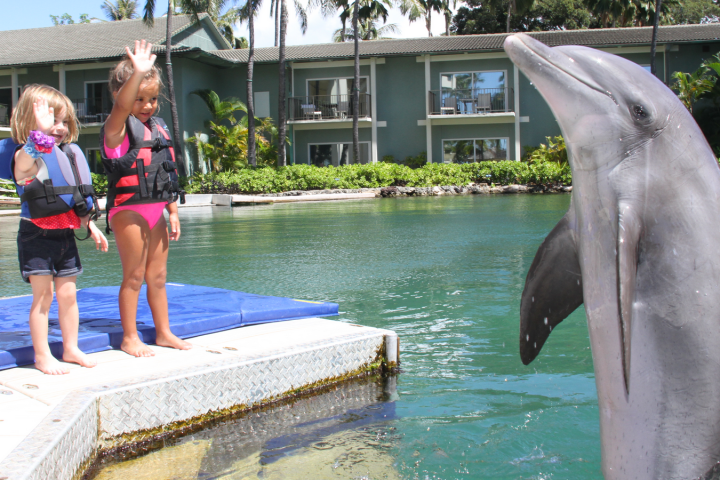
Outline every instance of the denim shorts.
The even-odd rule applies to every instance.
[[[83,270],[81,264],[73,230],[69,229],[59,229],[55,230],[43,229],[29,221],[22,219],[20,225],[17,240],[20,269],[24,281],[29,283],[29,275],[51,275],[55,277],[69,277],[81,274]]]

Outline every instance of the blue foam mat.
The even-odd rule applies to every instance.
[[[338,304],[297,300],[289,298],[265,296],[202,286],[167,284],[167,294],[171,329],[179,338],[188,338],[247,325],[314,317],[338,315]],[[119,348],[122,340],[122,331],[118,306],[119,287],[96,287],[79,290],[77,296],[80,318],[78,343],[81,350],[87,353]],[[28,315],[32,301],[32,296],[0,299],[0,370],[35,363],[28,323]],[[137,322],[138,332],[145,343],[155,343],[155,332],[151,312],[145,297],[145,286],[143,286],[138,307]],[[48,338],[52,352],[57,358],[62,356],[62,339],[58,321],[57,304],[54,300],[50,312],[49,333]]]

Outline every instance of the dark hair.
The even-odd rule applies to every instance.
[[[131,60],[126,57],[120,62],[110,71],[109,82],[109,87],[111,94],[113,94],[121,89],[135,71]],[[155,65],[153,65],[151,70],[144,76],[144,81],[153,80],[158,81],[159,86],[161,92],[164,86],[160,69]]]

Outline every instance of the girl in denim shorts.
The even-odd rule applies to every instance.
[[[73,103],[63,94],[51,87],[43,85],[29,85],[24,91],[13,113],[11,124],[11,131],[14,142],[21,145],[15,152],[11,166],[18,193],[21,199],[21,217],[17,243],[20,268],[24,280],[32,285],[33,300],[29,316],[29,323],[35,356],[35,367],[47,374],[69,374],[69,369],[52,356],[48,342],[48,315],[55,288],[59,311],[59,322],[63,339],[63,360],[91,368],[97,364],[78,349],[79,314],[76,299],[76,278],[82,271],[73,229],[87,228],[98,249],[107,252],[108,244],[106,238],[90,219],[89,212],[94,194],[88,166],[81,149],[69,143],[77,139],[79,131]]]

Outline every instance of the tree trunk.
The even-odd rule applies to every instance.
[[[508,13],[506,23],[506,32],[510,34],[510,31],[511,17],[514,10],[514,3],[516,3],[512,0],[509,1],[508,9]]]
[[[275,0],[275,11],[274,15],[275,19],[275,46],[278,47],[280,43],[280,36],[282,35],[280,21],[281,23],[280,12],[280,6],[281,0]]]
[[[256,164],[256,145],[255,128],[253,83],[254,53],[254,0],[248,0],[248,16],[249,38],[249,52],[247,78],[247,96],[248,134],[247,149],[248,163],[254,167]]]
[[[285,45],[288,16],[285,0],[275,0],[281,2],[281,13],[279,49],[279,89],[278,106],[279,110],[278,115],[278,166],[285,166],[287,162],[285,145],[286,141],[286,81]]]
[[[354,49],[354,73],[353,96],[353,151],[355,164],[359,162],[359,95],[360,73],[359,46],[359,29],[358,24],[359,6],[359,0],[355,0],[354,5],[352,23],[353,21]]]
[[[445,14],[445,30],[446,36],[450,37],[450,31],[449,26],[450,28],[450,23],[451,19],[450,14],[446,13]]]
[[[428,31],[428,37],[432,37],[431,24],[432,17],[431,16],[432,12],[431,8],[426,11],[426,27]]]
[[[182,140],[180,133],[178,113],[174,88],[173,73],[171,59],[172,35],[172,25],[173,1],[169,0],[168,5],[168,12],[166,20],[166,73],[167,79],[173,129],[173,144],[178,173],[181,176],[187,176]]]
[[[656,54],[657,36],[659,25],[660,9],[662,4],[662,0],[656,0],[656,3],[654,21],[651,45],[651,73],[656,76]],[[663,76],[664,78],[664,71]]]
[[[342,18],[342,26],[341,37],[343,44],[346,40],[346,19],[344,18]]]

